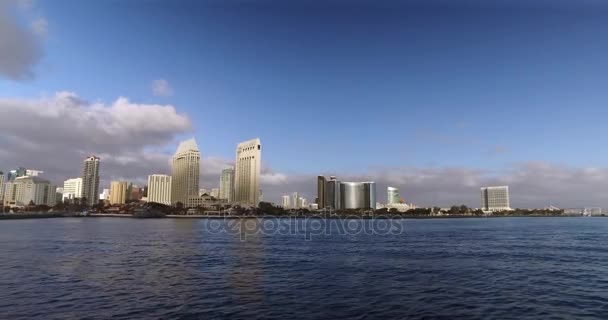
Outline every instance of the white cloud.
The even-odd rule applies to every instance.
[[[141,104],[133,103],[123,96],[110,104],[87,102],[70,92],[60,92],[53,96],[36,99],[0,98],[0,108],[2,112],[3,124],[0,128],[0,150],[7,150],[11,152],[0,152],[0,163],[7,169],[16,166],[39,168],[54,176],[56,182],[80,174],[81,161],[86,156],[91,154],[102,155],[102,173],[106,179],[110,179],[115,176],[135,178],[139,179],[157,171],[167,172],[169,152],[177,136],[191,131],[191,121],[187,116],[178,113],[172,105]]]
[[[48,25],[47,19],[41,17],[37,19],[33,21],[32,21],[30,25],[32,30],[37,36],[42,37],[46,37],[47,33]]]
[[[164,79],[158,79],[153,81],[152,86],[152,91],[155,96],[170,96],[173,94],[173,90],[168,82]]]

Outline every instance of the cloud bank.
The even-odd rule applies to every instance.
[[[34,67],[39,62],[43,55],[43,49],[40,41],[41,36],[45,36],[47,32],[47,21],[43,18],[39,18],[31,22],[29,26],[21,24],[16,15],[19,9],[24,10],[29,10],[19,2],[0,0],[0,77],[7,78],[13,80],[26,80],[34,77]]]

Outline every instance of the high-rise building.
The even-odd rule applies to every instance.
[[[218,199],[219,197],[219,190],[221,189],[217,188],[212,188],[210,193],[209,195],[214,198]]]
[[[130,187],[130,191],[129,191],[127,196],[128,200],[134,201],[138,201],[142,199],[143,195],[143,187],[140,187],[136,185],[131,185]]]
[[[3,205],[4,185],[4,174],[1,170],[0,172],[0,205]],[[2,210],[2,208],[0,208],[0,213]]]
[[[319,208],[325,208],[326,204],[325,198],[327,179],[323,176],[318,176],[317,179],[317,203]]]
[[[18,177],[26,176],[26,174],[27,170],[25,168],[21,167],[18,168],[13,170],[11,170],[8,172],[6,181],[8,182],[12,182]]]
[[[282,207],[286,209],[289,209],[290,207],[290,196],[288,195],[283,195],[282,198]]]
[[[124,204],[126,203],[128,186],[128,182],[124,181],[112,181],[110,187],[110,204],[117,205]]]
[[[86,205],[92,206],[98,203],[99,185],[100,158],[95,156],[90,156],[84,160],[82,179],[82,196],[86,199]]]
[[[511,210],[509,200],[509,190],[508,186],[495,186],[491,187],[481,187],[481,206],[482,210],[487,211],[500,211]]]
[[[63,186],[63,190],[62,201],[77,199],[83,198],[83,178],[73,178],[71,179],[65,180]]]
[[[234,168],[227,168],[222,171],[220,179],[219,198],[227,200],[230,202],[234,201]]]
[[[375,182],[340,182],[340,193],[341,197],[340,204],[340,208],[345,209],[376,209],[376,197]]]
[[[172,204],[171,200],[172,194],[172,177],[167,175],[157,174],[148,176],[148,182],[147,201],[157,203],[168,205]]]
[[[22,176],[16,178],[14,182],[14,195],[12,195],[15,206],[26,206],[30,204],[39,205],[55,205],[55,188],[53,188],[48,180],[42,179],[36,176]]]
[[[292,194],[292,198],[293,208],[295,209],[299,208],[299,204],[300,204],[299,198],[300,198],[297,192],[295,192]]]
[[[308,202],[306,198],[300,197],[298,199],[298,207],[302,209],[304,209],[308,207]]]
[[[341,209],[341,205],[340,198],[341,200],[340,189],[340,181],[334,176],[330,176],[330,179],[326,181],[325,190],[325,208],[330,208],[336,210]]]
[[[391,187],[387,187],[387,204],[395,204],[400,202],[399,191],[399,189],[397,188]]]
[[[237,144],[236,155],[235,180],[235,201],[243,205],[253,206],[257,206],[259,202],[260,179],[261,163],[261,143],[259,138],[250,140]]]
[[[194,138],[181,142],[178,147],[172,161],[172,183],[171,187],[172,197],[171,201],[173,205],[179,203],[185,205],[189,197],[199,197],[199,191],[200,159],[201,155],[196,142]]]
[[[99,196],[98,200],[105,201],[110,201],[110,189],[108,188],[104,188],[103,191]]]

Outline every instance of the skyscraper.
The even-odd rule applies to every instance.
[[[220,181],[219,198],[227,200],[230,202],[234,201],[234,168],[229,168],[222,170]]]
[[[341,209],[340,182],[335,176],[331,176],[327,182],[326,180],[325,193],[325,207],[333,208],[334,210]]]
[[[176,204],[180,201],[185,206],[189,197],[198,197],[199,187],[200,163],[200,153],[194,137],[180,143],[173,157],[172,166],[172,184],[171,188],[172,194],[171,204]]]
[[[299,196],[297,192],[293,192],[295,193],[292,193],[292,204],[293,202],[292,208],[297,209],[295,208],[299,208]]]
[[[285,210],[286,209],[290,208],[290,196],[288,195],[283,195],[282,198],[282,206]]]
[[[63,190],[62,201],[69,200],[78,199],[82,198],[83,194],[83,178],[74,178],[70,179],[64,181]]]
[[[0,172],[0,206],[1,204],[2,206],[4,197],[3,198],[4,190],[4,174],[1,170]],[[0,207],[0,213],[2,210],[1,209]]]
[[[389,187],[387,189],[387,204],[395,204],[400,202],[399,192],[399,188]]]
[[[375,182],[340,182],[340,208],[345,209],[376,209],[376,197]]]
[[[481,206],[482,210],[487,211],[500,211],[511,210],[509,202],[509,190],[508,186],[496,186],[492,187],[481,187]]]
[[[317,203],[319,208],[325,208],[326,204],[325,199],[325,192],[327,180],[324,176],[318,176],[317,181]]]
[[[55,188],[53,188],[48,180],[42,179],[36,176],[20,176],[22,177],[17,177],[13,183],[15,187],[14,201],[17,206],[26,206],[30,204],[41,205],[55,205]]]
[[[167,175],[156,174],[148,176],[148,182],[147,201],[150,202],[158,203],[167,205],[171,205],[172,187],[172,177]]]
[[[261,163],[261,143],[259,138],[250,140],[237,144],[236,155],[235,180],[235,201],[243,205],[253,206],[257,206],[259,202],[260,179]]]
[[[128,187],[128,183],[125,181],[112,181],[110,187],[110,203],[114,205],[117,204],[125,204],[127,199]]]
[[[86,200],[86,205],[92,206],[98,203],[99,185],[100,158],[95,156],[90,156],[84,160],[83,172],[82,177],[82,191],[83,196]]]

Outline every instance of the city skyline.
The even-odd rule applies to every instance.
[[[608,4],[596,2],[577,3],[557,1],[552,8],[544,8],[536,1],[470,1],[468,6],[437,5],[434,1],[362,1],[352,5],[348,15],[342,13],[341,2],[259,1],[255,10],[241,10],[231,0],[216,8],[205,2],[146,3],[146,9],[87,2],[70,3],[61,0],[52,3],[33,0],[28,7],[16,1],[0,2],[0,18],[7,31],[0,36],[13,50],[0,61],[0,167],[4,172],[21,166],[44,171],[44,176],[56,185],[80,175],[78,168],[85,157],[94,153],[102,158],[101,186],[108,189],[111,181],[125,180],[144,184],[151,173],[170,174],[169,160],[178,142],[193,135],[202,151],[200,185],[216,186],[223,168],[234,165],[234,143],[253,136],[262,138],[265,148],[259,183],[265,199],[279,204],[284,190],[298,190],[309,200],[316,198],[315,176],[332,173],[347,181],[376,180],[378,191],[394,185],[409,203],[446,206],[456,203],[478,206],[480,185],[509,185],[513,207],[544,207],[551,203],[560,207],[608,206],[608,165],[603,159],[603,126],[608,98],[605,88],[608,46],[603,36],[608,24],[601,15]],[[127,21],[137,21],[138,27],[133,31]],[[93,19],[100,24],[82,23],[82,19]],[[161,27],[155,21],[172,22]],[[356,138],[345,134],[358,130]]]

